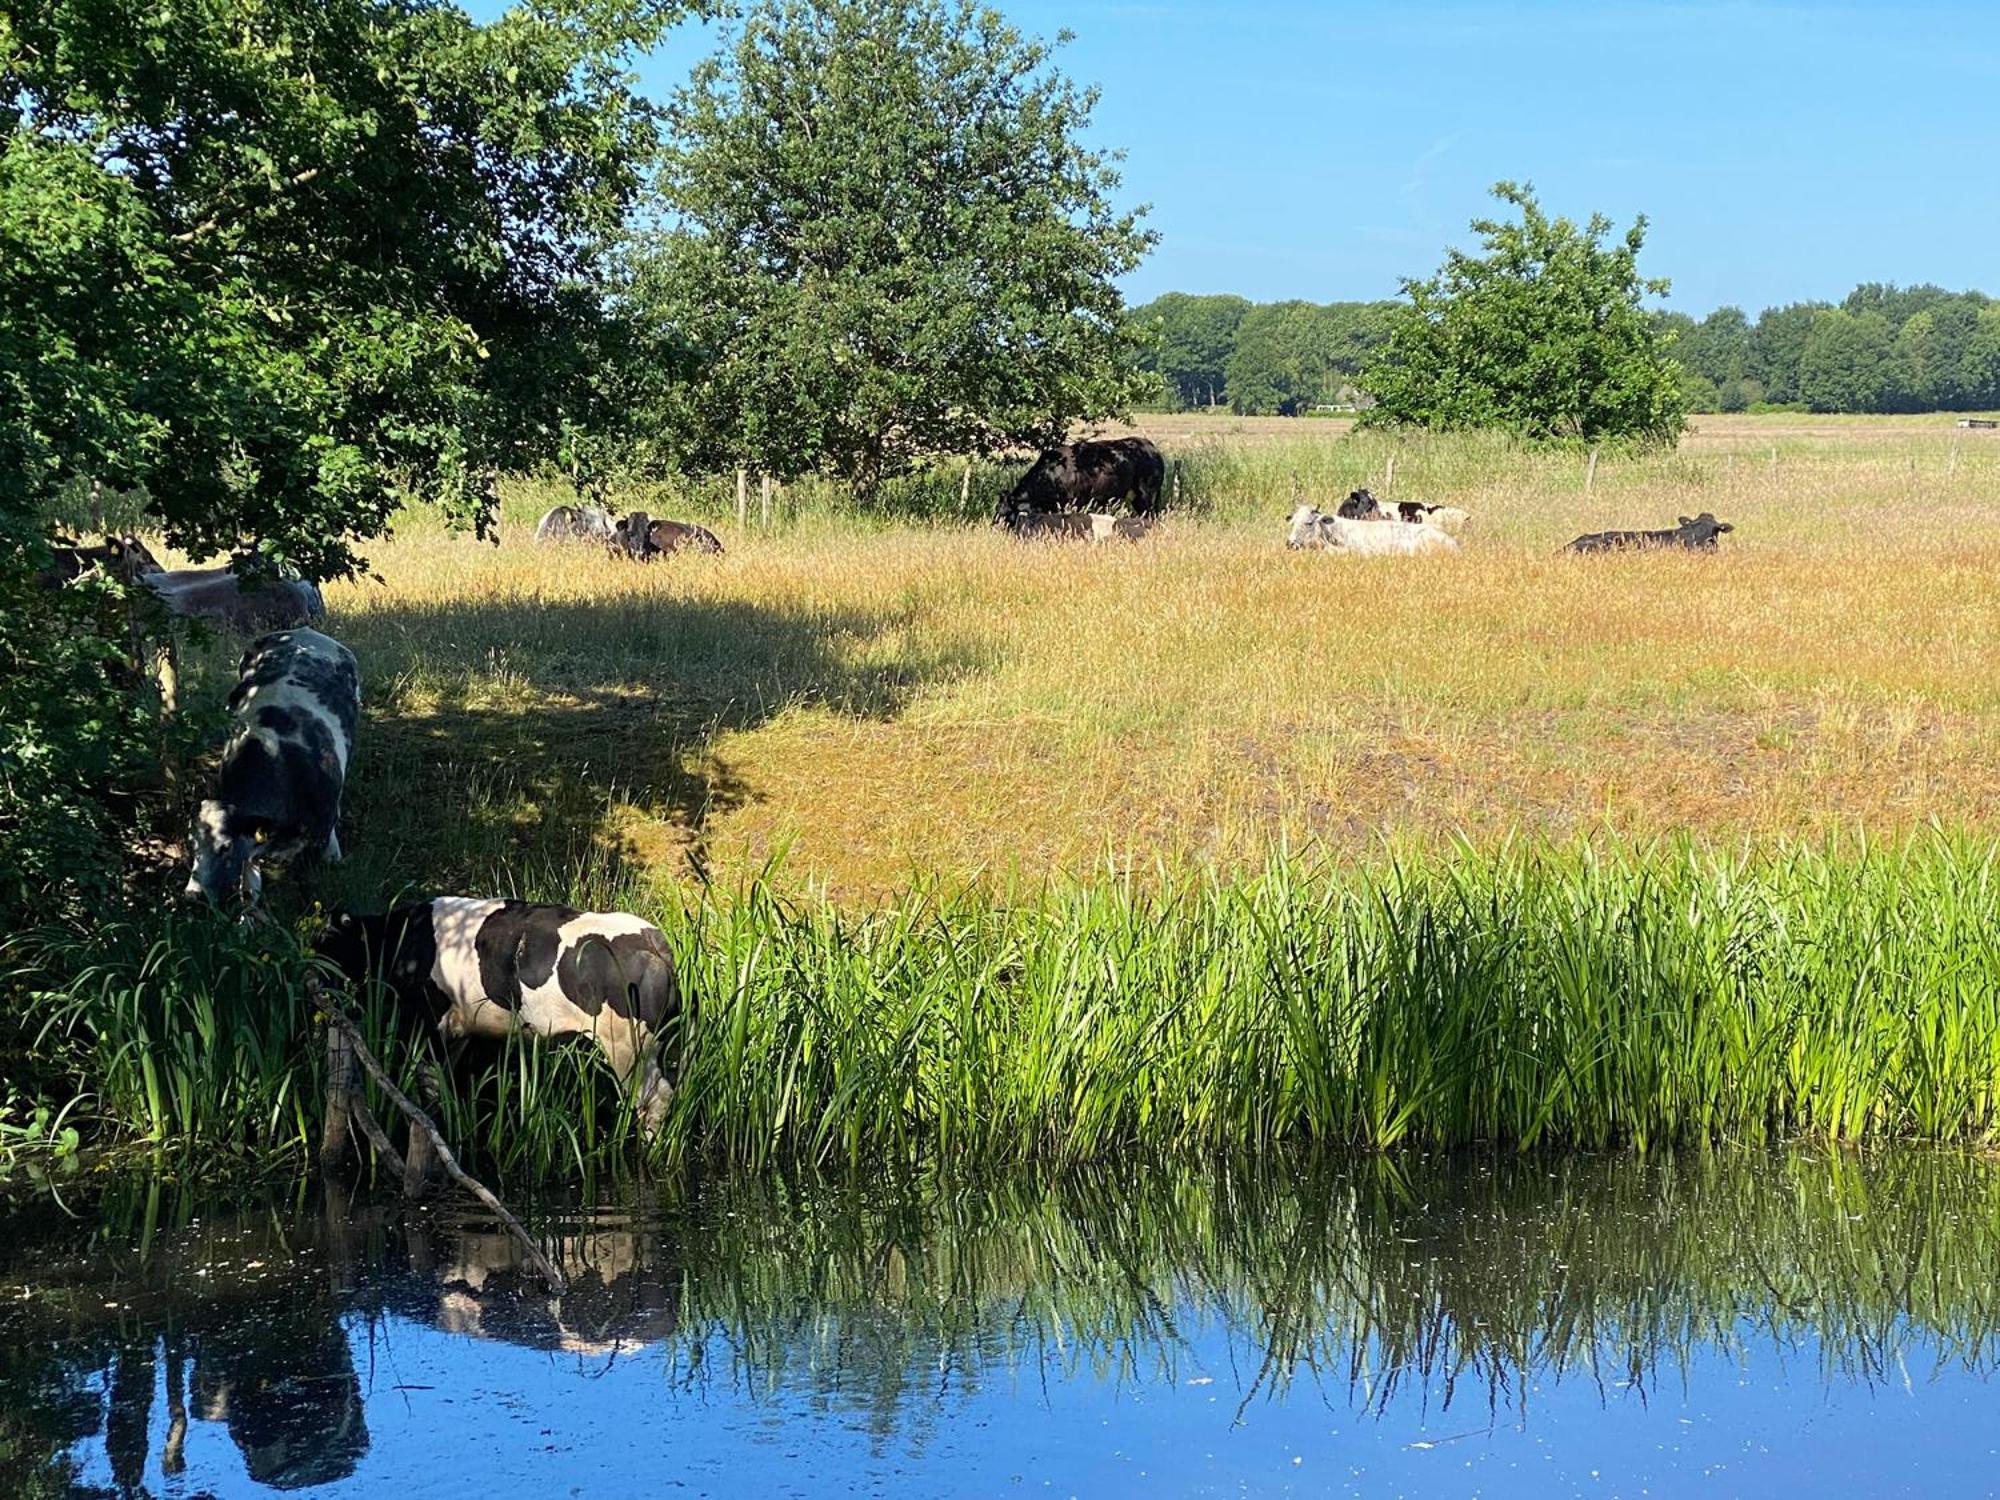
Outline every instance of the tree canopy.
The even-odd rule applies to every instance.
[[[621,61],[689,7],[683,0],[545,0],[478,26],[456,7],[415,0],[273,0],[255,5],[0,1],[0,385],[0,510],[18,519],[72,478],[143,490],[169,540],[200,553],[249,549],[323,577],[353,565],[346,539],[376,532],[402,499],[423,494],[477,517],[490,470],[548,455],[570,390],[547,372],[600,337],[604,264],[657,149],[656,111],[633,92]]]
[[[692,353],[697,373],[674,414],[688,460],[705,469],[746,465],[783,477],[818,471],[846,480],[864,495],[930,453],[984,453],[1059,440],[1073,422],[1117,412],[1133,395],[1137,341],[1115,281],[1138,264],[1155,238],[1109,200],[1119,181],[1111,157],[1085,143],[1095,96],[1055,70],[1048,49],[969,0],[761,0],[669,106],[674,144],[662,182],[668,225],[639,267],[637,302]]]
[[[1630,441],[1671,444],[1685,426],[1685,408],[1663,336],[1644,308],[1646,298],[1666,295],[1668,282],[1640,276],[1636,263],[1647,229],[1643,216],[1614,242],[1610,220],[1595,214],[1584,226],[1544,214],[1528,186],[1502,182],[1492,192],[1519,217],[1473,221],[1485,253],[1474,255],[1452,248],[1436,276],[1402,283],[1406,301],[1390,316],[1387,341],[1363,377],[1377,404],[1363,418],[1375,425],[1406,425],[1437,429],[1498,428],[1535,441]]]
[[[1226,393],[1226,365],[1234,349],[1240,327],[1253,307],[1247,298],[1230,295],[1191,295],[1172,291],[1132,311],[1131,322],[1148,340],[1137,361],[1141,369],[1161,376],[1175,401],[1182,407],[1222,404]]]
[[[1762,402],[1804,406],[1826,412],[1881,412],[1990,409],[2000,407],[2000,382],[1990,368],[1990,352],[2000,334],[2000,307],[1977,291],[1955,293],[1930,285],[1904,288],[1874,282],[1856,288],[1839,306],[1809,301],[1765,310],[1752,325],[1739,308],[1721,307],[1700,322],[1675,314],[1660,314],[1659,323],[1675,333],[1670,352],[1688,375],[1688,391],[1705,395],[1724,411]]]
[[[469,521],[486,516],[491,472],[552,458],[599,390],[590,375],[624,338],[611,288],[626,217],[658,154],[657,111],[634,93],[623,62],[691,6],[684,0],[534,0],[483,26],[436,0],[34,0],[0,0],[0,681],[8,703],[0,740],[0,908],[117,864],[91,837],[155,767],[144,715],[116,685],[120,634],[109,631],[100,590],[41,588],[36,575],[50,518],[62,493],[87,485],[127,492],[172,545],[328,578],[357,566],[353,542],[378,532],[406,498],[435,498]]]

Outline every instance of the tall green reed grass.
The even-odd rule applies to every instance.
[[[1229,880],[1187,871],[1052,885],[1021,896],[919,885],[885,908],[856,913],[783,890],[774,877],[665,907],[633,890],[625,902],[662,922],[696,1005],[686,1027],[681,1084],[661,1139],[646,1146],[591,1048],[520,1044],[437,1104],[453,1140],[509,1178],[559,1177],[700,1158],[733,1164],[1084,1161],[1128,1151],[1226,1152],[1303,1142],[1386,1148],[1408,1145],[1635,1146],[1780,1139],[1991,1139],[2000,1122],[2000,886],[1991,845],[1938,833],[1885,849],[1514,846],[1360,870],[1281,858],[1259,877]],[[273,928],[257,938],[186,917],[96,956],[60,983],[23,983],[75,954],[16,942],[16,999],[104,1139],[242,1157],[295,1157],[313,1137],[318,1065],[298,946]],[[370,1022],[387,1055],[413,1079],[415,1052],[389,1036],[381,1007]]]

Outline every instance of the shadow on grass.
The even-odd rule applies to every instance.
[[[752,779],[713,753],[717,734],[755,729],[791,707],[813,706],[859,720],[891,720],[922,687],[973,671],[988,655],[968,644],[915,645],[910,612],[836,610],[644,598],[548,603],[521,598],[367,610],[332,623],[360,660],[365,708],[342,817],[348,863],[311,881],[329,899],[375,904],[406,892],[466,891],[590,903],[608,900],[659,873],[702,875],[707,820],[753,800]]]

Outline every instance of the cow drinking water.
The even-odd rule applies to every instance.
[[[672,1090],[658,1061],[663,1039],[683,1007],[674,963],[661,931],[639,917],[506,900],[445,896],[401,905],[382,915],[335,914],[317,949],[357,985],[377,973],[407,1015],[436,1032],[453,1050],[468,1037],[502,1038],[521,1030],[545,1037],[581,1035],[593,1038],[625,1086],[649,1134],[664,1120]]]
[[[254,640],[239,664],[239,680],[227,703],[234,722],[224,748],[213,794],[200,804],[189,839],[194,865],[185,893],[220,903],[242,897],[254,902],[262,890],[261,864],[305,851],[322,852],[329,861],[341,857],[336,824],[359,711],[359,673],[353,654],[339,642],[310,628],[271,633]]]

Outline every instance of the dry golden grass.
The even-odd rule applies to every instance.
[[[401,883],[520,888],[610,848],[630,875],[732,874],[785,848],[787,873],[861,900],[928,872],[1004,875],[1194,858],[1253,865],[1279,840],[1364,853],[1388,842],[1689,830],[1716,840],[1860,829],[1888,835],[1925,821],[2000,828],[2000,435],[1958,432],[1947,420],[1709,419],[1677,455],[1604,463],[1586,495],[1580,461],[1452,441],[1391,445],[1330,422],[1254,423],[1198,416],[1150,420],[1203,511],[1137,546],[1021,545],[975,524],[897,528],[805,515],[768,534],[718,523],[731,552],[641,568],[529,543],[538,491],[510,493],[503,545],[493,549],[415,518],[373,557],[382,579],[331,589],[332,627],[361,657],[369,712],[350,793],[352,884],[379,898]],[[1476,518],[1458,557],[1364,561],[1284,551],[1281,524],[1293,490],[1321,500],[1382,475],[1396,452],[1396,493],[1464,505]],[[1738,525],[1720,555],[1557,556],[1568,536],[1610,525],[1660,525],[1706,508]]]

